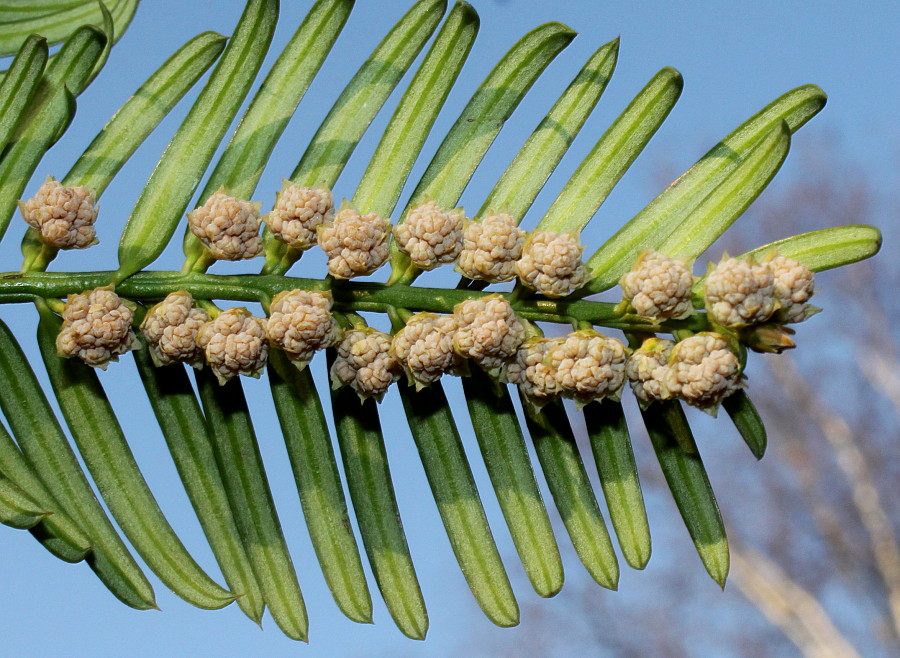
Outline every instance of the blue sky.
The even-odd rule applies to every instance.
[[[896,185],[900,151],[896,111],[900,104],[900,7],[892,1],[866,3],[865,9],[840,1],[754,2],[472,2],[481,17],[481,31],[473,52],[424,150],[429,154],[490,68],[523,33],[546,21],[561,20],[580,34],[553,63],[500,135],[461,203],[475,209],[534,126],[596,48],[619,35],[622,39],[617,70],[599,106],[525,221],[531,227],[597,138],[656,71],[674,65],[686,78],[682,98],[646,151],[610,197],[584,238],[590,249],[650,200],[659,168],[683,170],[736,125],[783,92],[808,82],[820,85],[830,97],[826,109],[796,136],[781,178],[788,181],[803,160],[797,155],[821,138],[840,140],[849,166],[865,162],[873,186]],[[49,556],[26,533],[0,528],[0,580],[5,597],[0,606],[0,635],[10,655],[283,655],[299,651],[312,655],[449,655],[472,635],[496,638],[510,646],[525,635],[523,629],[494,630],[479,612],[456,566],[407,430],[394,423],[386,435],[400,506],[430,613],[429,639],[421,645],[403,639],[377,599],[374,626],[358,626],[342,617],[332,601],[314,559],[264,381],[247,384],[272,487],[311,616],[311,646],[299,648],[281,635],[268,617],[261,632],[234,607],[212,613],[191,609],[154,580],[162,612],[135,612],[114,601],[84,565],[68,566]],[[49,174],[61,176],[128,95],[175,49],[203,29],[230,34],[244,3],[221,0],[213,13],[208,2],[144,2],[101,75],[79,100],[78,115],[66,136],[38,168],[28,194]],[[315,128],[349,77],[410,3],[393,1],[358,0],[346,28],[279,145],[259,187],[256,198],[270,204],[282,178],[292,171]],[[147,408],[135,401],[140,395],[132,365],[126,360],[105,378],[138,460],[170,521],[202,564],[215,574],[217,570]],[[196,89],[144,144],[103,196],[99,233],[102,244],[90,253],[65,253],[54,270],[114,268],[117,237],[141,187],[196,93]],[[494,532],[522,606],[537,602],[522,573],[484,473],[474,457],[473,466]],[[700,567],[669,562],[662,535],[646,573],[624,572],[620,588],[621,606],[645,592],[656,571]],[[335,196],[350,196],[390,112],[380,114],[336,187]],[[269,64],[292,34],[311,2],[285,2]],[[0,307],[0,312],[33,354],[33,314]],[[18,269],[19,218],[0,247],[0,270]],[[180,267],[179,239],[158,264],[161,269]],[[315,276],[323,261],[309,258],[295,272]],[[398,399],[388,396],[386,414],[400,414]],[[567,573],[581,568],[571,553],[565,554]],[[317,360],[314,373],[322,382],[325,364]],[[417,164],[410,179],[416,181],[428,158]],[[473,439],[465,437],[470,456],[477,452]],[[541,602],[542,606],[567,605],[559,599]],[[895,231],[882,224],[888,241]]]

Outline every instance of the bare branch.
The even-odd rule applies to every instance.
[[[887,591],[895,636],[900,638],[900,555],[889,519],[880,500],[880,496],[871,476],[868,462],[859,446],[853,432],[844,418],[830,409],[813,393],[805,379],[799,374],[792,359],[782,357],[778,367],[770,370],[799,409],[798,413],[813,419],[834,451],[837,462],[851,487],[853,502],[859,517],[868,534],[876,567]]]
[[[833,624],[830,617],[814,596],[795,582],[773,562],[760,553],[748,549],[732,550],[731,575],[732,581],[738,588],[765,616],[770,622],[784,632],[785,636],[808,658],[852,658],[860,655]]]

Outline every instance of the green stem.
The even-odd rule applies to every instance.
[[[194,273],[148,271],[135,274],[117,285],[117,292],[130,299],[145,301],[158,300],[175,290],[186,290],[199,300],[219,299],[236,301],[255,302],[264,297],[271,297],[280,291],[296,289],[313,290],[328,289],[328,280],[266,275],[217,275]],[[669,333],[679,330],[701,331],[709,329],[704,314],[697,314],[686,320],[664,322],[658,325],[634,315],[622,314],[614,303],[564,299],[552,300],[537,296],[516,299],[511,293],[503,293],[520,316],[528,320],[569,324],[576,321],[632,332],[653,333]],[[332,288],[336,310],[343,312],[360,310],[386,312],[391,307],[442,313],[452,313],[454,306],[463,301],[484,296],[486,292],[469,289],[445,289],[351,281]],[[109,284],[114,273],[107,271],[77,273],[0,273],[0,303],[31,302],[35,297],[58,298]]]

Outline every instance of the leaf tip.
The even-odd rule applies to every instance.
[[[516,627],[520,622],[520,615],[518,606],[513,600],[511,608],[499,608],[488,615],[492,622],[498,626],[504,628]]]
[[[402,624],[401,625],[397,619],[398,627],[402,633],[411,639],[421,641],[425,641],[429,626],[427,616],[423,619],[417,619],[409,620],[413,623],[411,625],[407,623]]]
[[[874,246],[874,248],[870,257],[876,255],[880,250],[882,246],[883,242],[883,237],[882,233],[879,228],[872,226],[867,227],[873,232],[873,237],[872,241]]]
[[[679,71],[673,67],[664,67],[660,73],[666,76],[671,84],[676,87],[679,91],[683,90],[684,84],[684,78],[680,71]]]
[[[447,6],[447,0],[423,0],[421,4],[426,5],[426,9],[442,15],[446,12]]]
[[[716,549],[706,556],[702,556],[708,574],[720,587],[724,591],[727,579],[730,569],[730,554],[727,540],[723,537],[721,541],[717,543]]]
[[[826,93],[817,85],[813,84],[809,84],[803,87],[808,90],[811,96],[816,99],[820,101],[823,107],[827,103],[828,97]]]
[[[577,36],[578,32],[563,23],[554,21],[543,24],[534,29],[531,33],[532,34],[540,32],[547,32],[551,35],[561,38],[569,42]]]

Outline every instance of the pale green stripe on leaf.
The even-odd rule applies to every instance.
[[[56,11],[20,20],[0,23],[0,57],[14,54],[31,35],[37,33],[44,37],[50,45],[59,43],[67,39],[77,26],[103,23],[103,10],[99,2],[86,2]],[[114,11],[121,5],[138,4],[132,0],[113,0],[111,4]]]
[[[782,123],[751,149],[738,166],[732,169],[726,177],[669,235],[657,248],[661,253],[688,261],[692,260],[702,253],[740,217],[747,208],[762,192],[780,168],[788,153],[790,146],[790,131],[786,123]]]
[[[363,404],[349,386],[331,392],[332,410],[349,491],[365,549],[375,578],[388,610],[401,632],[412,639],[424,640],[428,629],[428,616],[403,528],[392,483],[376,401],[369,399]],[[333,350],[329,350],[329,365],[334,361]]]
[[[0,8],[0,22],[4,23],[23,20],[28,20],[49,15],[62,10],[92,3],[96,4],[96,0],[12,0],[4,3]]]
[[[308,634],[308,617],[296,574],[277,514],[240,379],[234,379],[221,387],[208,367],[194,373],[209,427],[216,459],[235,519],[258,582],[262,588],[267,605],[277,625],[290,638],[306,642]]]
[[[401,381],[398,385],[411,432],[415,441],[433,495],[456,558],[469,586],[483,611],[494,624],[503,627],[513,626],[519,623],[519,609],[491,532],[458,431],[440,381],[418,391]]]
[[[398,22],[379,44],[347,85],[323,121],[290,178],[296,183],[311,186],[324,185],[328,187],[333,186],[366,129],[438,25],[446,9],[446,0],[419,0]]]
[[[89,0],[81,4],[90,4],[96,7],[100,6],[97,20],[92,23],[95,27],[99,29],[111,39],[105,47],[103,52],[95,64],[92,71],[85,81],[85,87],[93,81],[105,64],[112,47],[122,36],[131,22],[136,12],[140,0],[123,0],[113,5],[111,9],[104,5],[100,5],[99,0]],[[2,19],[3,13],[9,8],[3,6],[0,10],[0,24],[7,22]],[[49,56],[49,62],[55,61],[61,54],[58,52]],[[48,19],[53,12],[44,12],[44,17]],[[76,3],[69,3],[69,8]],[[36,12],[35,17],[42,14]],[[43,34],[42,30],[35,30]],[[73,30],[70,25],[69,31]]]
[[[84,26],[75,31],[53,58],[47,67],[44,79],[56,86],[65,85],[74,96],[78,96],[86,88],[97,63],[104,54],[108,40],[106,33],[102,30],[93,26]]]
[[[446,208],[454,207],[488,149],[531,86],[559,52],[569,44],[576,34],[567,27],[558,23],[548,23],[529,32],[512,47],[488,75],[476,91],[442,142],[412,194],[408,205],[412,206],[429,199]],[[418,272],[394,241],[391,246],[393,270],[398,277],[414,278]]]
[[[138,6],[139,0],[125,0],[117,4],[110,12],[103,4],[101,6],[103,13],[102,22],[99,26],[110,38],[87,83],[90,84],[100,72],[107,60],[112,48],[122,36],[133,18]]]
[[[97,60],[88,78],[84,83],[82,90],[90,85],[105,65],[116,39],[115,32],[115,22],[106,5],[101,2],[99,4],[101,11],[101,20],[95,27],[103,32],[106,37],[106,41],[103,50]]]
[[[52,63],[48,66],[30,107],[27,122],[20,129],[20,133],[0,162],[0,239],[3,236],[26,186],[44,154],[68,126],[75,112],[74,96],[82,90],[106,42],[106,37],[94,27],[83,27],[76,31],[61,49]]]
[[[483,371],[474,367],[470,376],[461,379],[473,427],[492,484],[519,556],[535,591],[542,597],[552,597],[561,590],[564,580],[563,568],[556,541],[532,468],[525,442],[508,390],[504,387],[498,396],[495,392],[495,385]]]
[[[111,118],[62,180],[63,184],[71,186],[83,185],[92,190],[96,199],[100,196],[130,156],[174,106],[218,57],[225,45],[225,37],[208,31],[199,35],[187,43],[161,66]],[[42,269],[55,255],[57,250],[39,242],[36,229],[29,228],[23,238],[22,251],[25,258],[23,269]]]
[[[521,38],[500,61],[478,88],[441,144],[412,195],[411,204],[430,197],[445,207],[454,206],[484,155],[513,111],[533,84],[558,53],[568,45],[576,34],[571,29],[559,23],[548,23],[533,30]]]
[[[271,349],[269,355],[269,377],[272,394],[298,490],[304,515],[315,551],[327,583],[340,609],[348,618],[361,623],[372,623],[372,603],[356,540],[353,533],[329,431],[320,400],[308,368],[300,372],[281,350]]]
[[[41,353],[54,391],[70,431],[89,470],[112,514],[136,550],[159,578],[178,595],[193,605],[206,609],[218,609],[233,601],[235,597],[217,585],[196,563],[166,520],[141,473],[95,371],[78,359],[65,359],[57,356],[55,340],[61,329],[61,320],[47,309],[42,309],[38,331]]]
[[[781,255],[798,261],[814,272],[819,272],[840,267],[872,257],[881,249],[882,237],[880,230],[870,225],[846,225],[822,229],[790,237],[756,248],[737,257],[763,259],[769,256]],[[694,285],[693,293],[702,297],[706,275],[703,275]]]
[[[702,202],[743,159],[754,144],[762,139],[784,121],[792,134],[824,107],[825,95],[817,86],[807,85],[788,92],[771,103],[741,125],[720,142],[618,231],[589,258],[588,267],[594,277],[583,290],[584,294],[602,291],[614,286],[622,275],[630,268],[641,251],[659,244]]]
[[[218,57],[225,45],[225,37],[212,32],[205,32],[190,40],[170,57],[129,99],[113,116],[78,159],[62,181],[65,185],[89,187],[99,197],[131,155]]]
[[[320,0],[313,7],[275,62],[253,99],[200,196],[204,200],[224,184],[237,197],[249,199],[276,144],[344,26],[353,6],[353,0]]]
[[[133,19],[138,7],[140,0],[125,0],[115,5],[110,11],[114,22],[114,41],[117,42],[124,34]]]
[[[90,539],[93,550],[88,562],[111,592],[127,605],[139,609],[156,608],[152,587],[120,538],[100,505],[21,348],[6,325],[0,322],[0,374],[7,385],[0,387],[0,406],[22,451],[45,485]],[[49,349],[55,352],[55,345],[47,345]]]
[[[479,28],[479,17],[468,3],[458,2],[450,13],[397,107],[357,188],[353,198],[354,203],[362,212],[375,212],[387,218],[393,212],[409,173],[471,49]]]
[[[684,412],[679,401],[669,401],[655,404],[641,412],[655,452],[670,490],[698,553],[709,575],[723,588],[729,571],[729,550],[724,526],[718,506]],[[693,448],[689,453],[684,450],[681,445],[688,445]]]
[[[755,457],[759,460],[764,456],[767,444],[767,434],[762,420],[754,404],[744,390],[738,390],[723,401],[722,406],[728,414],[743,439]]]
[[[528,428],[552,496],[579,557],[594,580],[602,586],[614,590],[618,588],[619,567],[610,537],[585,470],[571,426],[561,401],[553,401],[538,411],[520,394]]]
[[[0,85],[0,154],[6,148],[27,111],[31,111],[31,101],[39,85],[48,55],[47,41],[40,36],[32,35],[23,44]]]
[[[216,68],[157,165],[130,215],[120,242],[118,281],[154,262],[171,238],[224,134],[237,112],[265,57],[274,29],[278,11],[278,0],[250,0]]]
[[[662,124],[679,98],[683,87],[683,80],[679,72],[671,68],[664,68],[651,79],[598,141],[567,183],[542,220],[538,224],[535,230],[580,233],[597,211],[614,187]]]
[[[651,557],[651,537],[644,502],[625,416],[621,404],[611,400],[605,400],[584,406],[583,411],[589,439],[610,515],[623,555],[630,566],[637,569],[643,569]]]
[[[290,177],[291,181],[299,185],[332,188],[369,125],[435,30],[446,8],[446,0],[421,0],[409,10],[383,39],[348,83],[316,132]],[[275,238],[266,226],[264,233],[266,260],[265,271],[286,271],[299,255]]]
[[[275,146],[346,22],[353,4],[352,0],[319,0],[306,17],[272,67],[250,104],[199,197],[203,202],[223,186],[237,198],[250,199]],[[185,269],[197,269],[209,264],[208,251],[192,232],[186,228],[183,240],[183,251],[186,257]],[[285,251],[283,247],[275,250],[280,255]]]
[[[0,423],[0,473],[25,492],[37,502],[41,509],[49,511],[51,515],[42,521],[42,528],[36,529],[35,536],[51,553],[68,562],[77,562],[83,560],[91,549],[90,541],[86,535],[67,513],[46,487],[13,440],[5,428]]]
[[[29,529],[35,526],[52,513],[44,508],[35,500],[0,473],[0,523],[18,529]]]
[[[590,115],[606,88],[616,66],[619,48],[619,38],[602,46],[594,53],[528,139],[487,197],[478,214],[482,216],[491,210],[508,213],[520,221],[533,203],[538,194]]]
[[[144,388],[156,416],[177,470],[227,584],[239,607],[255,622],[260,623],[264,610],[265,602],[240,536],[215,459],[206,422],[184,367],[180,364],[163,367],[154,367],[145,345],[133,353]]]
[[[882,242],[881,232],[875,227],[867,225],[848,225],[818,230],[783,239],[755,249],[747,254],[761,258],[770,255],[781,255],[799,261],[815,272],[829,270],[872,257],[880,250]]]

